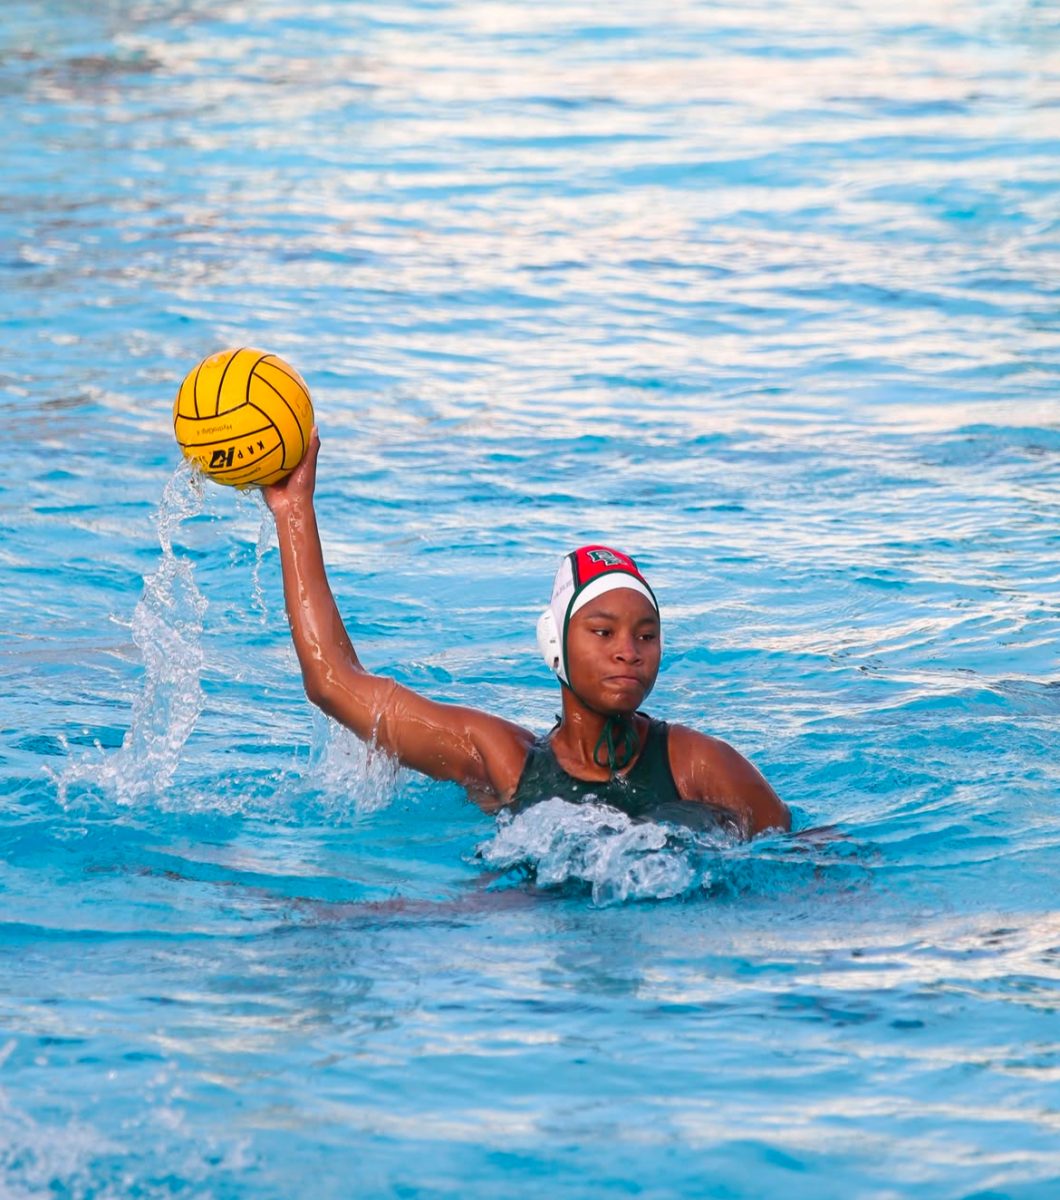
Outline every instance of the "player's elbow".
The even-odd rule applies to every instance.
[[[770,831],[791,832],[791,814],[787,806],[773,793],[757,805],[752,815],[752,835]]]
[[[739,792],[749,833],[752,837],[768,831],[791,832],[791,814],[787,806],[759,773],[752,768],[753,775],[745,777]]]
[[[356,664],[346,661],[335,664],[315,660],[303,669],[303,685],[307,699],[326,715],[349,729],[362,740],[370,741],[400,758],[400,749],[397,739],[391,736],[390,727],[395,708],[395,697],[402,691],[396,681],[372,675]]]
[[[308,700],[329,716],[341,719],[344,697],[348,694],[348,690],[334,672],[325,663],[313,663],[303,669],[302,675],[304,691]]]
[[[789,809],[754,765],[725,743],[721,743],[722,748],[720,756],[725,791],[733,802],[733,807],[740,811],[748,833],[751,837],[770,830],[786,832],[791,830],[791,817]]]
[[[333,715],[331,710],[334,706],[331,699],[333,693],[325,681],[316,676],[309,676],[303,675],[303,685],[306,696],[309,702],[329,715]]]

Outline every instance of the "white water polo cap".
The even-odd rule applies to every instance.
[[[547,666],[565,683],[569,685],[567,654],[567,631],[570,619],[584,605],[611,590],[628,588],[638,592],[648,599],[658,615],[659,607],[655,596],[633,559],[624,553],[602,545],[588,545],[575,550],[564,557],[555,577],[550,604],[541,615],[537,624],[538,644]]]

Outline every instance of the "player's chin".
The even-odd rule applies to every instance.
[[[615,715],[627,715],[636,711],[646,698],[650,689],[643,681],[631,679],[604,679],[600,685],[599,692],[602,710]]]

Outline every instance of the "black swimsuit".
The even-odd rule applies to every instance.
[[[570,775],[560,765],[551,746],[551,732],[532,744],[510,806],[512,811],[520,812],[543,800],[559,798],[575,804],[593,801],[616,808],[637,820],[670,821],[700,829],[724,828],[732,832],[740,832],[737,818],[726,810],[696,801],[685,801],[680,795],[671,770],[668,749],[669,728],[666,722],[649,718],[649,726],[642,750],[632,768],[624,774],[613,774],[609,780],[583,780]]]

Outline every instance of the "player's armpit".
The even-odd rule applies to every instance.
[[[334,669],[307,694],[314,703],[362,738],[396,758],[401,764],[435,779],[453,781],[466,788],[475,800],[487,808],[510,797],[517,784],[533,737],[528,730],[480,710],[432,701],[386,677],[370,674],[350,661]]]

